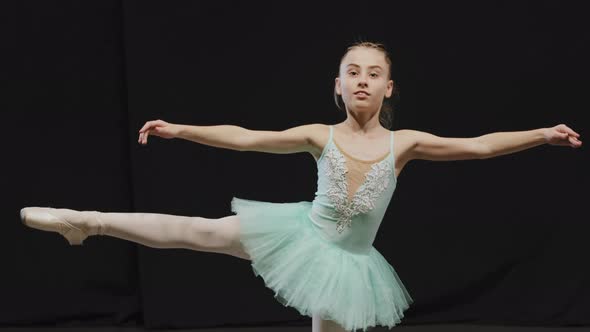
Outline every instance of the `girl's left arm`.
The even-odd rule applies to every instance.
[[[574,148],[580,148],[583,142],[578,139],[580,135],[569,127],[563,124],[558,125],[550,128],[542,128],[524,131],[500,132],[496,132],[483,135],[476,138],[482,145],[485,149],[482,159],[489,158],[520,151],[547,143],[553,145],[570,146]]]
[[[550,128],[542,128],[523,131],[495,132],[475,137],[462,138],[448,137],[442,137],[421,131],[405,129],[397,131],[409,142],[408,154],[404,157],[408,160],[419,159],[438,161],[473,159],[485,159],[516,152],[544,144],[571,146],[578,149],[583,143],[577,138],[581,136],[563,123]]]

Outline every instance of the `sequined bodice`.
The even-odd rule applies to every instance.
[[[397,182],[394,172],[393,131],[390,137],[390,151],[387,155],[372,162],[358,160],[347,154],[333,139],[333,126],[330,126],[330,132],[329,139],[317,161],[318,175],[317,189],[309,216],[319,234],[329,241],[349,251],[366,254],[370,249],[393,193]]]

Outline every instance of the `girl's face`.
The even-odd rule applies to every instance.
[[[363,47],[358,47],[349,51],[343,59],[340,65],[339,76],[335,80],[336,85],[335,87],[337,94],[341,96],[347,108],[351,111],[373,111],[377,112],[381,107],[384,97],[390,97],[393,90],[393,81],[388,79],[389,68],[384,55],[381,51],[374,49]]]

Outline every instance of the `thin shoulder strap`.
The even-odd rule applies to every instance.
[[[390,151],[393,156],[393,146],[394,138],[393,131],[391,131],[390,134]]]
[[[392,172],[393,176],[397,183],[397,177],[395,174],[395,166],[396,160],[395,158],[393,145],[394,141],[394,133],[392,129],[391,133],[390,144],[390,148],[391,160],[393,165],[393,169]]]
[[[333,125],[330,125],[329,127],[330,129],[329,138],[328,142],[331,142],[333,139]]]
[[[395,164],[394,146],[394,133],[395,132],[391,131],[390,138],[390,152],[391,158],[394,164]]]

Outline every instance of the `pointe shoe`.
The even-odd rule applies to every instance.
[[[29,227],[46,231],[56,232],[63,236],[67,240],[70,245],[82,245],[83,241],[90,235],[93,235],[88,233],[103,234],[104,226],[97,216],[98,211],[76,211],[74,212],[84,213],[91,212],[95,218],[99,225],[97,230],[90,232],[89,225],[84,225],[76,226],[61,216],[57,209],[48,207],[28,207],[21,209],[20,214],[22,223]],[[70,209],[62,209],[66,211]]]

